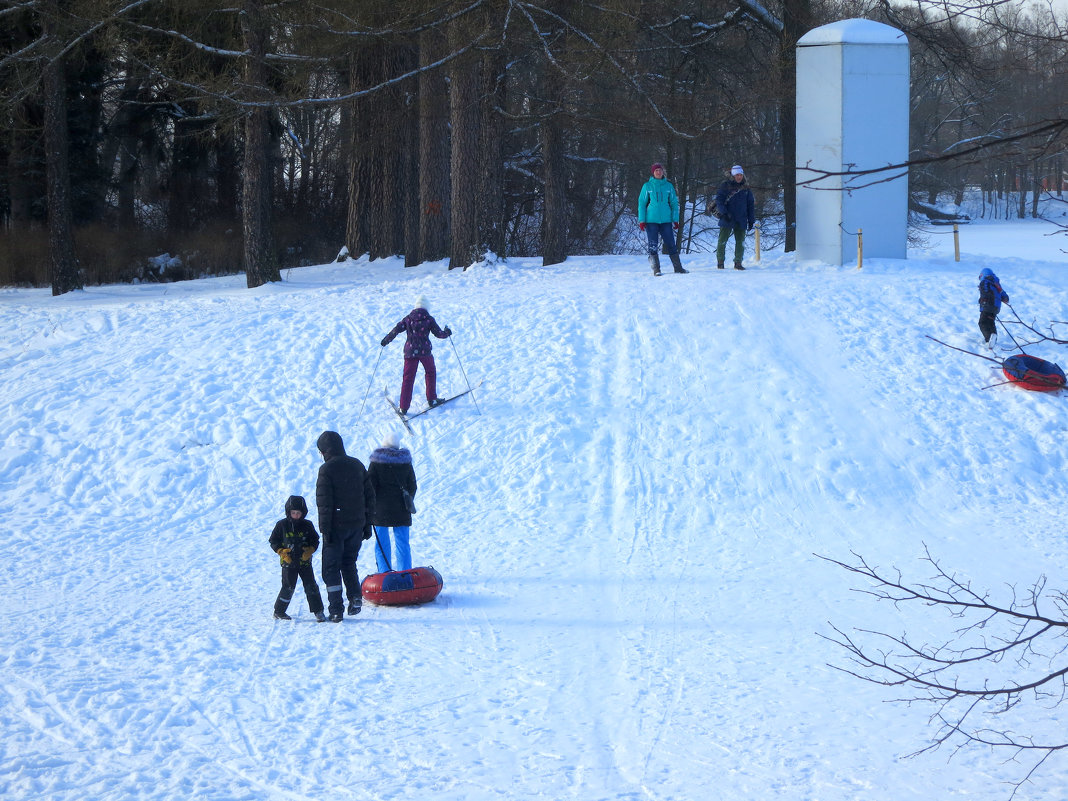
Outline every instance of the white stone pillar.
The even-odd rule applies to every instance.
[[[825,173],[877,168],[909,160],[909,47],[904,33],[885,24],[863,19],[848,19],[817,28],[802,36],[797,45],[797,257],[838,265],[855,260],[857,249],[856,231],[863,229],[864,258],[906,258],[907,228],[907,171],[903,169],[847,178],[840,176],[820,177]]]

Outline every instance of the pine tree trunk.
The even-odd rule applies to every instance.
[[[404,127],[407,123],[407,116],[405,105],[405,92],[400,87],[394,86],[375,94],[378,120],[385,122],[392,135],[388,137],[377,136],[380,152],[377,160],[382,164],[382,178],[378,187],[378,206],[379,228],[381,233],[377,256],[382,257],[403,254],[404,240],[404,199],[409,190],[405,168]],[[381,78],[387,79],[408,70],[402,47],[383,48]]]
[[[505,57],[503,51],[497,49],[486,52],[482,57],[481,80],[482,114],[482,143],[479,149],[482,159],[481,185],[479,191],[481,206],[479,216],[481,227],[479,235],[480,243],[484,248],[500,257],[505,257],[504,180],[504,157],[503,153],[504,121],[499,111],[505,104]]]
[[[567,259],[567,170],[564,161],[564,147],[557,117],[553,115],[542,121],[540,128],[543,162],[543,226],[542,235],[543,267],[560,263]]]
[[[686,215],[687,201],[690,194],[690,183],[692,152],[692,145],[688,142],[683,142],[682,167],[676,187],[679,206],[679,218],[674,221],[680,224],[675,234],[677,252],[681,253],[686,252],[683,247],[685,236],[687,218]]]
[[[428,70],[427,65],[434,62],[444,50],[443,38],[434,28],[421,33],[419,47],[421,72],[419,79],[419,167],[419,262],[439,260],[447,254],[448,222],[450,215],[449,157],[447,88],[443,69]]]
[[[244,263],[247,287],[251,288],[281,280],[274,242],[271,217],[271,177],[269,169],[269,151],[270,141],[268,109],[258,105],[245,113],[245,148],[243,166],[242,210],[244,242]],[[260,101],[267,95],[267,72],[265,64],[265,52],[267,33],[262,6],[259,0],[245,0],[242,24],[248,55],[245,60],[245,77],[249,88]]]
[[[404,175],[404,190],[401,195],[403,223],[403,236],[402,251],[404,255],[406,268],[421,263],[420,250],[420,231],[418,157],[418,108],[415,101],[406,106],[401,133]]]
[[[59,57],[48,61],[43,72],[43,94],[47,184],[48,224],[52,295],[59,295],[84,288],[73,235],[71,191],[69,167],[69,140],[66,97],[65,61]],[[43,22],[46,33],[51,37],[55,36],[51,14],[46,14]],[[51,11],[55,11],[56,3],[47,3]]]
[[[449,93],[451,132],[451,240],[449,269],[465,269],[479,258],[478,223],[478,208],[479,168],[478,149],[480,138],[480,125],[478,96],[479,76],[478,56],[469,51],[452,62]],[[450,49],[456,51],[469,44],[474,39],[474,14],[470,13],[452,21],[449,26]]]
[[[351,257],[356,258],[366,253],[372,259],[385,255],[381,242],[381,230],[376,224],[382,177],[382,164],[375,151],[376,117],[375,95],[355,99],[351,105],[351,134],[349,144],[349,168],[346,243]],[[378,52],[374,45],[368,45],[354,52],[350,57],[349,88],[354,91],[372,86],[378,73],[375,61]]]
[[[780,39],[779,67],[781,92],[780,105],[780,124],[783,167],[782,178],[785,219],[785,237],[784,252],[796,251],[796,47],[798,39],[812,27],[811,5],[810,0],[784,0],[783,30]]]
[[[558,66],[551,63],[545,63],[542,75],[543,95],[546,100],[540,125],[540,141],[542,153],[543,203],[542,226],[542,253],[544,266],[561,263],[567,259],[567,227],[569,216],[567,205],[567,189],[568,177],[562,128],[562,117],[564,105],[565,82]],[[558,3],[548,6],[552,10]]]

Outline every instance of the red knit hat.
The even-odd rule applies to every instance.
[[[650,172],[654,174],[657,169],[665,170],[662,164],[658,162],[655,163],[650,166]]]

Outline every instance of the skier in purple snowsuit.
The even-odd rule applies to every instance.
[[[441,403],[436,391],[436,369],[429,334],[442,339],[451,336],[451,330],[447,327],[442,330],[428,311],[425,298],[419,297],[412,311],[393,327],[380,343],[383,348],[390,343],[401,331],[405,331],[407,336],[404,348],[404,362],[401,392],[398,405],[402,413],[407,413],[410,406],[414,383],[418,367],[421,363],[424,371],[426,397],[430,406],[435,406]]]

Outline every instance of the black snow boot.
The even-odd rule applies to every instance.
[[[289,620],[292,618],[287,614],[288,607],[292,599],[292,590],[283,586],[276,599],[274,606],[274,619]]]
[[[680,256],[677,254],[670,254],[669,257],[675,273],[684,274],[688,273],[688,270],[682,268]]]
[[[325,614],[321,611],[313,613],[317,621],[318,622],[326,622],[327,618]]]
[[[349,601],[347,610],[347,614],[351,616],[359,614],[362,609],[362,598],[358,598]]]
[[[649,263],[652,270],[653,276],[659,276],[661,275],[659,259],[659,255],[655,253],[649,255]]]
[[[745,270],[745,268],[743,267],[741,262],[735,262],[734,265],[734,269],[739,270]]]

